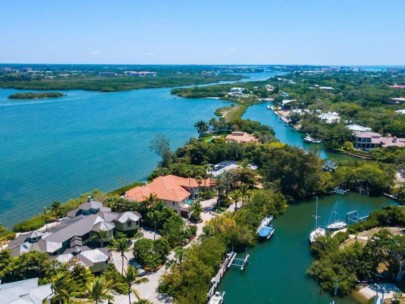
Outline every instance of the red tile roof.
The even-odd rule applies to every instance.
[[[196,188],[199,186],[197,180],[193,178],[185,178],[172,175],[158,177],[148,184],[143,186],[136,187],[131,189],[126,192],[126,197],[131,200],[139,202],[146,200],[151,194],[155,194],[158,199],[169,201],[179,202],[189,197],[191,193],[185,189],[188,188]],[[201,186],[206,186],[212,185],[212,180],[208,179],[202,181]]]

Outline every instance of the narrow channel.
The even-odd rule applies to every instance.
[[[306,275],[306,271],[311,264],[313,259],[310,253],[308,237],[310,232],[314,227],[315,199],[309,199],[290,205],[286,213],[274,221],[275,235],[269,240],[259,244],[248,252],[251,257],[248,265],[243,272],[235,268],[230,270],[225,276],[218,289],[226,292],[225,299],[227,303],[239,304],[252,303],[282,303],[286,304],[301,303],[319,303],[328,304],[333,300],[337,303],[347,304],[352,303],[357,303],[353,297],[333,298],[329,293],[321,292],[318,283]],[[343,196],[338,194],[320,197],[319,202],[320,225],[326,225],[331,215],[333,206],[337,203],[337,208],[338,217],[344,220],[347,212],[358,209],[359,215],[364,215],[388,205],[394,205],[395,202],[385,197],[372,197],[355,193],[350,193]],[[251,106],[244,115],[245,119],[257,120],[263,124],[273,127],[276,136],[281,142],[308,150],[315,148],[321,157],[337,158],[341,156],[328,153],[319,146],[312,146],[303,142],[303,134],[294,130],[279,120],[272,110],[267,110],[265,104]]]

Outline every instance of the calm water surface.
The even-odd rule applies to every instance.
[[[236,268],[230,270],[225,276],[219,288],[226,291],[225,299],[227,303],[237,304],[258,303],[280,303],[289,304],[302,303],[309,304],[313,303],[326,304],[331,303],[332,297],[326,293],[320,294],[320,289],[317,283],[306,275],[306,271],[313,261],[310,254],[308,241],[309,233],[314,228],[315,200],[307,200],[290,206],[285,214],[274,220],[275,235],[268,241],[261,243],[249,252],[251,256],[249,264],[243,272]],[[336,195],[320,197],[318,212],[321,217],[320,223],[324,225],[328,222],[335,202],[337,202],[337,210],[339,219],[345,219],[346,212],[358,209],[360,216],[387,205],[395,203],[384,197],[373,198],[355,193],[351,193],[344,196]],[[334,299],[336,303],[348,304],[357,302],[350,297]]]
[[[305,303],[327,304],[333,300],[337,303],[348,304],[357,302],[350,297],[333,299],[328,293],[321,293],[318,283],[306,275],[306,271],[313,261],[309,248],[308,240],[309,234],[315,225],[313,217],[315,213],[315,199],[310,199],[290,205],[286,213],[274,221],[275,234],[269,241],[261,243],[249,252],[251,256],[249,264],[244,272],[235,268],[230,270],[221,283],[219,289],[226,291],[226,302],[235,304],[260,303],[282,303],[286,304]],[[361,217],[386,205],[395,204],[392,200],[382,197],[376,198],[352,193],[344,196],[335,195],[320,197],[318,211],[321,218],[318,224],[325,226],[329,223],[334,205],[336,204],[337,218],[344,220],[347,212],[357,209]],[[296,131],[282,122],[274,112],[266,109],[266,104],[251,106],[243,117],[259,121],[263,124],[273,127],[277,138],[282,142],[308,150],[315,149],[322,158],[339,158],[341,155],[328,154],[322,149],[322,145],[310,145],[303,141],[304,134]]]
[[[64,91],[67,96],[60,99],[31,101],[10,101],[6,98],[17,90],[0,88],[0,222],[9,226],[40,212],[44,205],[48,205],[54,200],[63,201],[95,188],[108,191],[134,181],[144,180],[156,166],[158,157],[148,149],[150,141],[158,133],[164,134],[171,139],[171,145],[173,149],[185,143],[189,138],[197,135],[193,124],[199,120],[210,120],[216,108],[224,106],[224,102],[212,99],[182,99],[170,95],[170,88],[137,90],[128,92],[106,93],[79,91]]]
[[[7,100],[8,95],[22,91],[0,88],[0,223],[9,226],[42,212],[42,208],[54,201],[64,201],[96,188],[106,191],[112,190],[130,182],[144,180],[156,166],[158,158],[149,148],[150,141],[157,134],[165,134],[171,141],[172,150],[182,145],[191,137],[198,136],[193,124],[199,120],[207,121],[214,116],[215,109],[225,106],[226,102],[213,99],[183,99],[170,94],[171,88],[137,90],[125,92],[105,93],[81,91],[62,91],[66,96],[59,99],[33,100]],[[273,76],[275,73],[248,73],[243,75],[251,78],[242,81],[261,80]]]

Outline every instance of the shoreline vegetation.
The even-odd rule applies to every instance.
[[[188,75],[171,74],[162,76],[148,77],[131,77],[127,76],[117,77],[83,76],[79,76],[71,78],[53,79],[35,79],[25,80],[24,78],[0,77],[0,88],[8,88],[30,90],[81,90],[107,92],[127,91],[136,89],[159,88],[194,85],[213,83],[223,81],[236,81],[242,79],[244,76],[230,74],[210,75]]]
[[[19,100],[27,100],[38,99],[55,98],[59,98],[65,96],[64,94],[57,92],[45,92],[37,93],[27,92],[25,93],[19,93],[13,94],[8,96],[8,99]]]
[[[216,211],[222,214],[209,221],[203,229],[203,235],[184,252],[176,251],[176,258],[162,278],[158,289],[160,293],[167,295],[179,303],[206,303],[208,290],[211,279],[229,249],[241,250],[256,245],[256,229],[262,218],[270,214],[276,216],[282,214],[287,208],[289,203],[305,198],[329,193],[336,187],[344,185],[346,189],[368,188],[370,195],[379,195],[391,191],[394,185],[394,176],[398,165],[397,161],[383,163],[381,158],[374,161],[341,161],[334,170],[323,170],[324,161],[315,154],[281,143],[275,139],[273,130],[254,121],[240,119],[243,113],[250,105],[261,102],[267,98],[274,97],[276,103],[281,101],[279,93],[280,81],[276,77],[273,92],[263,91],[265,82],[241,83],[247,91],[241,96],[222,96],[224,84],[198,88],[173,89],[172,94],[182,94],[187,98],[214,97],[224,98],[237,104],[215,111],[223,116],[219,120],[213,119],[208,122],[200,121],[195,124],[200,135],[198,139],[192,139],[172,153],[168,140],[163,137],[155,142],[156,152],[161,158],[159,165],[150,175],[150,179],[163,175],[173,174],[184,177],[204,178],[211,165],[227,160],[237,161],[241,168],[233,172],[216,178],[215,191],[204,195],[217,197]],[[339,290],[341,296],[353,290],[356,282],[354,272],[358,278],[368,277],[375,268],[376,261],[384,261],[382,255],[377,258],[372,255],[372,243],[364,249],[356,245],[340,252],[339,245],[349,234],[339,234],[333,242],[329,236],[314,243],[312,249],[316,258],[316,266],[311,266],[309,274],[320,281],[322,289],[333,291],[336,274],[346,283]],[[14,232],[34,230],[55,220],[87,199],[88,193],[79,198],[70,200],[64,204],[55,202],[40,215],[14,226]],[[353,232],[388,224],[405,225],[405,213],[394,207],[372,214],[368,221],[348,227]],[[149,210],[142,204],[135,204],[118,197],[127,189],[137,184],[114,190],[109,195],[96,190],[90,194],[97,200],[104,202],[114,210],[139,210],[146,215]],[[226,142],[224,136],[233,131],[241,131],[253,134],[260,143],[248,143]],[[356,260],[367,261],[367,275],[357,266],[351,264],[354,256]],[[183,240],[173,239],[174,234],[167,234],[171,249],[184,244]],[[231,213],[222,213],[230,204],[241,202],[241,208]],[[330,260],[339,266],[350,264],[348,268],[331,269]],[[395,239],[387,249],[395,251],[395,244],[403,240]],[[391,238],[385,234],[378,234],[379,238],[389,242]],[[405,186],[401,190],[401,201],[405,200]],[[257,170],[249,169],[248,164],[257,165]],[[167,231],[170,227],[165,225],[158,230]],[[226,86],[226,93],[236,84]],[[333,132],[341,132],[341,127],[331,126],[337,128]],[[211,92],[213,86],[220,92],[216,93]],[[193,234],[187,233],[187,239]],[[326,273],[318,269],[323,267]],[[334,136],[333,141],[339,142]]]

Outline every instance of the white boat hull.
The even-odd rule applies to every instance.
[[[338,222],[335,222],[327,226],[327,229],[331,231],[334,231],[341,230],[347,227],[347,224],[345,222],[341,221],[336,221]]]
[[[309,239],[311,244],[312,243],[315,242],[317,238],[322,236],[326,236],[326,232],[325,229],[321,228],[318,228],[314,230],[310,233]]]

